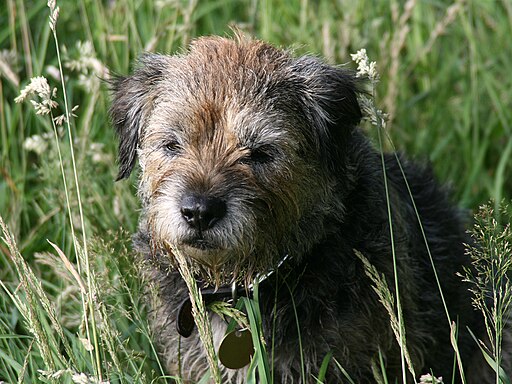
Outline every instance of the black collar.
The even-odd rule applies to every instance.
[[[212,287],[208,288],[198,289],[206,306],[216,301],[231,301],[236,304],[237,297],[252,297],[253,288],[246,289],[233,283],[233,286],[224,285],[216,289]],[[187,339],[191,335],[194,329],[195,325],[194,319],[192,313],[192,304],[189,296],[180,304],[176,317],[176,328],[179,334]],[[202,282],[197,282],[200,287]]]
[[[213,287],[200,288],[199,291],[206,306],[216,301],[222,301],[231,302],[235,305],[238,297],[247,297],[252,298],[254,290],[254,283],[246,287],[234,283],[231,285],[225,285],[216,289]],[[188,338],[193,332],[195,325],[194,319],[192,313],[192,305],[189,295],[179,306],[176,317],[176,328],[178,333],[183,337]],[[276,268],[271,270],[263,275],[259,275],[255,280],[257,285],[264,284],[289,258],[287,254],[279,262]],[[204,281],[196,280],[198,287],[201,287],[205,285]]]

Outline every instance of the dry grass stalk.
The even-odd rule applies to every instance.
[[[445,34],[448,28],[454,21],[457,16],[462,10],[466,1],[467,0],[456,0],[452,5],[447,8],[444,18],[438,22],[432,31],[426,44],[415,57],[415,60],[410,64],[405,72],[408,73],[417,65],[419,61],[423,59],[427,54],[431,52],[433,47],[435,43],[439,37]]]
[[[388,114],[388,122],[391,124],[396,113],[396,100],[398,93],[398,88],[400,60],[399,59],[400,53],[405,44],[405,39],[410,30],[409,23],[412,13],[417,3],[417,0],[408,0],[404,6],[403,12],[398,20],[398,26],[396,31],[393,35],[390,45],[390,59],[388,75],[388,87],[386,96],[384,100],[384,107]]]
[[[399,314],[397,316],[397,310],[395,307],[395,299],[389,288],[384,275],[381,275],[363,254],[357,250],[353,251],[362,262],[364,266],[365,274],[369,277],[373,284],[373,290],[377,293],[379,300],[386,310],[390,318],[390,322],[392,330],[397,340],[403,351],[408,368],[413,377],[416,377],[412,362],[406,343],[406,337],[405,328],[403,322],[399,322],[399,317],[404,317]]]
[[[177,248],[170,244],[167,244],[172,251],[178,263],[178,269],[187,286],[192,306],[192,312],[199,334],[201,341],[205,349],[211,374],[216,384],[221,384],[221,375],[218,364],[218,360],[214,349],[212,332],[210,322],[206,308],[195,279],[189,268],[188,263],[185,257]]]
[[[2,239],[9,249],[9,255],[16,269],[21,286],[26,296],[26,301],[16,292],[12,294],[4,287],[17,307],[27,323],[28,328],[33,335],[41,352],[41,356],[47,369],[52,370],[56,370],[55,357],[61,362],[65,364],[67,360],[60,352],[60,346],[54,336],[45,331],[40,311],[38,309],[40,306],[48,318],[53,328],[59,337],[69,357],[72,359],[74,355],[60,323],[57,318],[54,308],[52,304],[43,290],[41,283],[37,278],[20,253],[15,240],[0,215],[0,226],[2,230]]]

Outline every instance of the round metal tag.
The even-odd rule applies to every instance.
[[[219,347],[218,355],[221,362],[225,367],[232,369],[240,369],[250,363],[251,358],[254,353],[254,348],[251,333],[249,329],[243,329],[241,330],[233,330],[225,335]]]

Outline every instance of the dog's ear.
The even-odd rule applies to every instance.
[[[344,148],[352,131],[359,123],[362,117],[361,110],[357,98],[359,91],[360,84],[353,71],[328,65],[314,57],[304,56],[295,61],[294,66],[303,83],[302,96],[302,101],[306,111],[308,119],[316,132],[318,138],[321,155],[326,157],[331,162],[336,162],[339,154],[345,152]]]
[[[152,107],[156,89],[156,85],[161,78],[166,65],[166,60],[165,56],[153,54],[144,54],[138,61],[133,74],[125,77],[121,76],[116,77],[110,82],[113,98],[109,112],[119,140],[118,155],[118,161],[119,169],[116,181],[128,177],[134,167],[140,138],[143,132],[145,122]]]

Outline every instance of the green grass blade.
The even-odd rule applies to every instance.
[[[255,349],[255,353],[253,359],[256,363],[259,379],[262,384],[271,383],[271,372],[265,345],[263,341],[262,322],[261,314],[259,308],[257,283],[254,288],[254,299],[244,298],[245,307],[249,321],[253,343]]]

